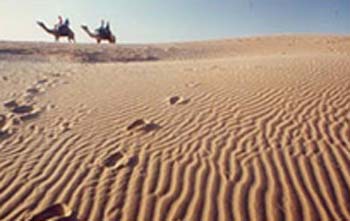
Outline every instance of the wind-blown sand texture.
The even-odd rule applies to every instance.
[[[0,221],[42,221],[51,220],[110,221],[114,220],[131,221],[280,221],[284,220],[329,221],[350,221],[350,38],[334,36],[275,36],[203,42],[122,46],[0,42]]]

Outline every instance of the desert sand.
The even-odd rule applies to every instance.
[[[140,45],[107,45],[0,42],[0,221],[44,221],[48,220],[83,221],[262,221],[302,220],[309,221],[350,221],[350,36],[285,35],[198,42]]]

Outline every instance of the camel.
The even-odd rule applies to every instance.
[[[48,33],[54,36],[57,43],[61,37],[67,37],[70,43],[71,42],[75,42],[75,35],[73,31],[68,27],[67,26],[63,26],[58,29],[51,29],[47,28],[45,24],[42,22],[39,21],[36,23]]]
[[[93,33],[89,30],[88,26],[82,25],[81,28],[92,38],[96,39],[97,43],[99,44],[104,40],[105,40],[112,44],[116,43],[116,37],[111,33],[108,35],[103,35],[99,33]]]

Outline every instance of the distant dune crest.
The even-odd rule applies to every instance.
[[[261,37],[232,39],[213,41],[163,44],[141,45],[123,45],[119,46],[113,45],[102,45],[98,47],[90,44],[79,44],[75,45],[51,43],[28,43],[0,42],[0,59],[5,60],[11,60],[46,61],[82,62],[86,63],[113,62],[141,62],[146,61],[195,59],[235,57],[239,58],[243,56],[282,55],[314,54],[323,53],[335,53],[349,55],[350,37],[322,36],[275,36],[273,37]]]

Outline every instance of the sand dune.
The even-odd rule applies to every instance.
[[[8,221],[21,220],[38,221],[55,220],[108,221],[113,220],[134,221],[191,221],[218,220],[222,221],[299,220],[315,221],[321,220],[350,221],[350,38],[334,36],[274,36],[202,42],[142,45],[109,46],[0,42],[0,220]]]

